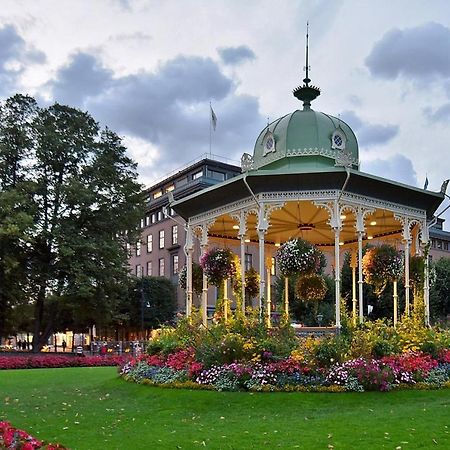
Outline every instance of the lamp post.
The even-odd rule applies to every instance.
[[[140,289],[141,299],[141,333],[143,337],[144,340],[145,338],[144,325],[144,308],[150,308],[150,302],[146,299],[146,295],[144,291],[144,287],[142,281],[141,283]]]

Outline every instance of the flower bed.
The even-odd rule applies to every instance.
[[[31,356],[13,356],[15,357],[0,356],[0,370],[5,369],[19,369],[42,368],[80,367],[114,366],[121,366],[131,357],[127,356],[95,356],[77,357],[46,355],[41,355],[38,357],[29,355]]]
[[[372,391],[387,391],[407,385],[412,386],[419,382],[422,389],[425,383],[431,388],[450,387],[450,364],[437,362],[428,355],[413,353],[378,360],[359,358],[332,365],[330,368],[321,368],[313,369],[291,358],[265,363],[235,363],[219,365],[204,368],[202,364],[190,358],[182,364],[175,366],[171,363],[171,355],[166,359],[145,356],[130,361],[120,369],[120,375],[128,380],[140,383],[195,388],[210,388],[221,391],[249,390],[254,391],[299,391],[336,392],[353,391],[357,392]]]
[[[311,337],[305,338],[297,337],[289,325],[268,329],[257,319],[232,319],[230,323],[213,325],[206,329],[187,321],[181,322],[176,329],[162,329],[158,337],[149,342],[148,353],[130,361],[120,369],[121,376],[128,380],[140,383],[172,387],[225,390],[278,391],[327,391],[332,392],[355,391],[387,391],[400,388],[433,388],[450,387],[450,332],[442,330],[423,328],[411,319],[406,320],[396,329],[383,321],[371,322],[359,327],[347,329],[339,335],[317,338]]]
[[[59,444],[46,444],[41,440],[35,438],[26,432],[22,430],[15,428],[8,422],[4,421],[0,421],[0,448],[28,450],[41,449],[52,450],[61,449],[63,450],[67,448]]]

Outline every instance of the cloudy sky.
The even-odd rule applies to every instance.
[[[428,189],[439,190],[443,180],[450,177],[450,1],[443,0],[218,0],[0,0],[0,97],[4,99],[17,92],[32,94],[43,105],[56,101],[87,110],[97,119],[122,135],[131,155],[138,163],[142,182],[148,185],[160,177],[209,151],[209,106],[210,100],[218,119],[211,152],[238,162],[243,152],[252,153],[255,139],[267,122],[301,107],[291,93],[304,76],[305,24],[310,21],[310,78],[323,91],[312,108],[343,118],[353,128],[359,140],[361,167],[364,171],[420,187],[429,179]]]

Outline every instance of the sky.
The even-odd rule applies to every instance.
[[[309,76],[322,93],[313,103],[312,108],[339,117],[351,126],[358,139],[362,171],[422,188],[427,177],[429,190],[439,191],[443,180],[450,178],[450,0],[438,0],[203,0],[0,0],[0,98],[5,99],[17,92],[34,96],[43,107],[56,101],[88,111],[102,126],[106,125],[122,136],[131,157],[137,162],[140,179],[146,186],[210,151],[210,101],[217,117],[217,128],[212,132],[211,153],[238,163],[243,152],[252,154],[256,138],[268,122],[302,107],[291,91],[304,79],[306,22],[309,21],[310,49]],[[446,215],[446,229],[450,229],[450,213]],[[450,204],[447,198],[438,212]]]

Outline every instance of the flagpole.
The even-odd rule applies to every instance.
[[[212,112],[211,100],[210,102],[210,108],[209,115],[210,119],[209,124],[209,149],[210,159],[212,159],[212,115],[211,110]]]

